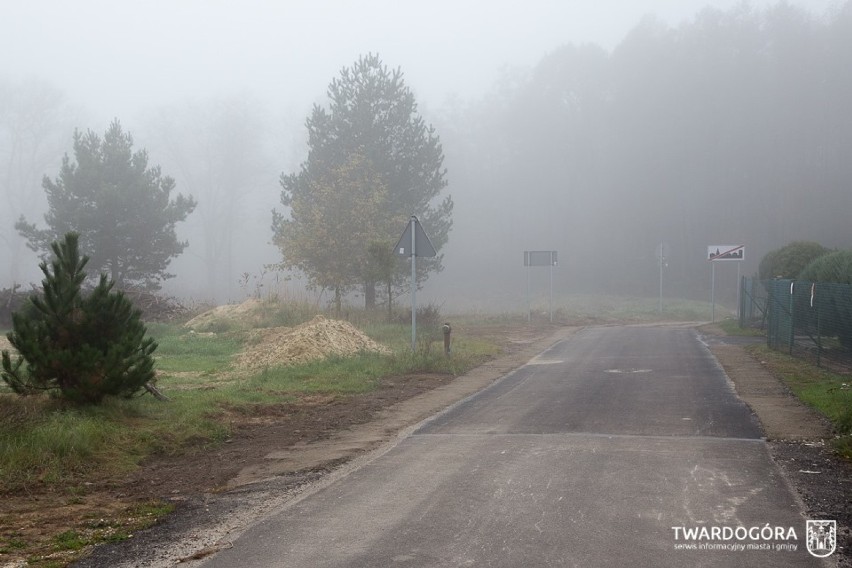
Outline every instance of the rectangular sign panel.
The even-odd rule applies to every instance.
[[[524,266],[557,266],[557,251],[524,251]]]
[[[712,245],[708,247],[707,260],[714,261],[730,260],[731,261],[740,261],[744,260],[744,251],[745,245]]]

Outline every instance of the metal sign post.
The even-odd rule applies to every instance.
[[[416,257],[435,257],[437,253],[428,236],[416,216],[412,215],[395,248],[396,255],[404,257],[410,257],[411,265],[411,345],[412,351],[416,351]]]
[[[549,300],[550,322],[553,323],[553,309],[552,305],[553,293],[553,268],[558,265],[557,256],[557,251],[524,251],[524,266],[527,267],[527,293],[528,315],[528,322],[531,321],[530,279],[529,268],[535,266],[550,266],[550,285]]]
[[[669,255],[669,245],[662,241],[656,248],[656,255],[659,265],[659,301],[658,310],[661,314],[663,310],[663,270],[667,265],[666,260]]]

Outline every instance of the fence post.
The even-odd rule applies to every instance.
[[[795,286],[795,281],[791,281],[789,291],[789,301],[788,305],[790,324],[790,329],[788,342],[789,348],[789,354],[793,355],[793,348],[795,340],[795,298],[794,290]]]
[[[821,316],[820,303],[816,297],[816,289],[815,284],[812,291],[814,307],[816,308],[816,316],[817,338],[817,366],[821,368],[822,341],[821,338]]]

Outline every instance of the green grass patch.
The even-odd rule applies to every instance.
[[[78,531],[70,530],[62,533],[54,537],[54,548],[59,551],[67,551],[65,550],[77,551],[82,549],[88,544],[88,540],[77,532]]]
[[[137,504],[115,517],[106,519],[98,517],[80,523],[74,528],[55,535],[40,552],[28,558],[28,565],[36,566],[40,568],[66,566],[80,558],[85,549],[94,545],[119,542],[130,538],[134,532],[152,526],[161,518],[174,510],[174,505],[158,501],[153,501]],[[13,552],[27,549],[30,545],[18,539],[11,539],[4,547],[0,548],[0,552]]]
[[[739,325],[739,320],[734,318],[728,318],[718,322],[719,327],[728,335],[732,336],[759,337],[766,335],[765,330],[751,327],[741,328]]]
[[[187,451],[193,447],[225,439],[228,429],[209,418],[209,406],[203,402],[205,392],[195,396],[181,396],[179,392],[170,403],[164,404],[149,397],[130,399],[108,399],[98,406],[70,407],[46,396],[21,398],[14,395],[0,395],[0,493],[33,490],[43,487],[65,487],[73,499],[75,490],[83,480],[103,480],[130,472],[144,458],[151,455]]]
[[[852,378],[834,373],[816,366],[808,362],[771,349],[764,345],[755,345],[746,347],[764,362],[780,377],[796,396],[828,418],[832,423],[840,436],[835,442],[835,449],[847,458],[852,459],[852,387]]]
[[[216,372],[230,368],[232,356],[241,350],[245,341],[245,333],[231,332],[222,334],[193,332],[177,325],[147,324],[148,334],[157,341],[158,347],[154,354],[157,369],[167,372]]]
[[[710,321],[713,313],[711,304],[707,302],[664,297],[661,312],[659,298],[615,296],[586,294],[574,294],[554,299],[554,320],[569,323],[576,319],[606,323],[613,322],[636,323],[663,321]],[[716,319],[720,318],[727,311],[717,303],[716,308]]]

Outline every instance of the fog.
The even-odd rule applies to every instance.
[[[705,256],[709,245],[746,244],[743,263],[715,263],[720,296],[730,304],[738,272],[751,276],[763,255],[794,240],[815,240],[828,247],[852,248],[852,113],[852,1],[806,0],[780,3],[694,0],[474,2],[312,1],[51,2],[6,0],[0,50],[0,288],[38,279],[37,259],[12,227],[19,215],[41,225],[46,206],[40,178],[57,176],[63,153],[71,153],[74,128],[102,133],[116,117],[185,195],[194,195],[199,207],[177,230],[191,245],[172,263],[165,291],[196,301],[235,302],[260,289],[284,289],[285,276],[264,268],[281,259],[271,242],[271,209],[280,208],[278,176],[296,171],[308,152],[304,122],[314,104],[326,105],[327,85],[362,54],[377,53],[388,67],[401,69],[426,121],[434,126],[443,146],[448,185],[455,207],[442,273],[431,276],[419,297],[450,309],[515,310],[525,306],[527,281],[539,293],[549,285],[550,269],[524,270],[524,250],[558,250],[560,263],[553,271],[555,294],[600,293],[655,296],[660,282],[655,249],[663,241],[669,253],[664,271],[665,296],[707,300],[712,272]],[[303,281],[293,274],[286,293],[301,295]]]

